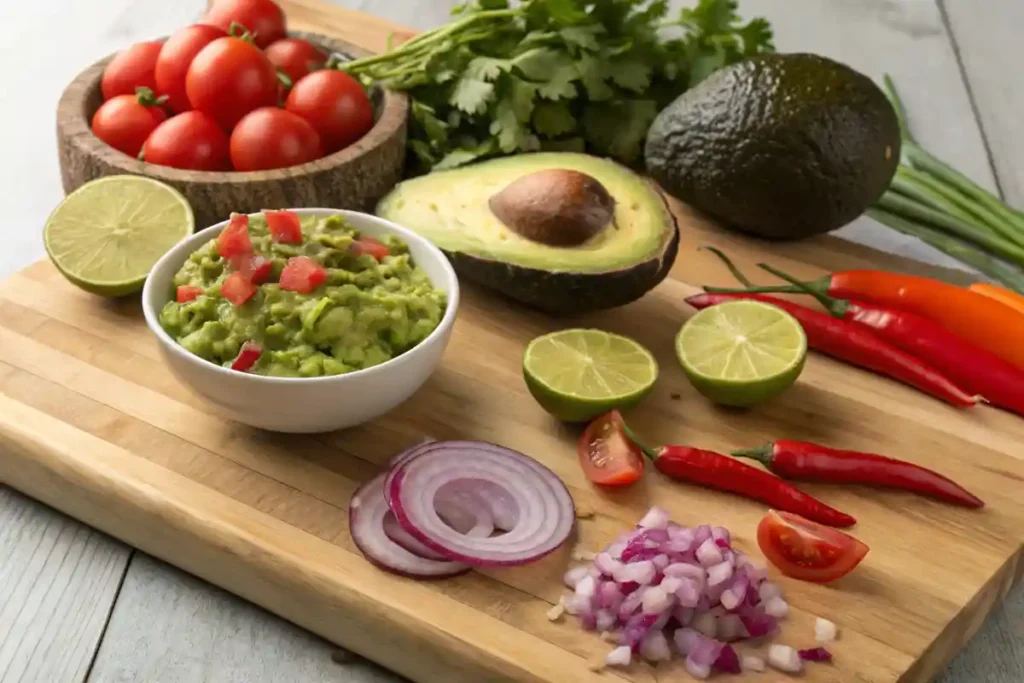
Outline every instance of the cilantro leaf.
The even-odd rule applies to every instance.
[[[449,152],[433,166],[433,170],[441,170],[450,169],[470,162],[485,156],[495,153],[497,150],[496,144],[492,138],[478,145],[470,147],[459,147]]]
[[[525,122],[529,120],[533,111],[538,88],[536,84],[526,81],[514,76],[508,77],[509,89],[507,96],[518,120]]]
[[[588,55],[580,58],[578,64],[581,80],[590,101],[596,102],[611,99],[615,91],[606,82],[608,78],[607,66],[608,62]]]
[[[605,33],[604,27],[598,24],[594,25],[582,26],[571,26],[561,29],[558,34],[568,45],[594,52],[596,52],[601,48],[597,36]]]
[[[578,92],[572,81],[579,80],[580,74],[574,59],[564,51],[545,47],[531,49],[511,60],[515,67],[528,79],[538,83],[538,93],[543,97],[548,99],[573,98]]]
[[[475,57],[466,67],[465,75],[470,78],[482,81],[492,81],[498,78],[502,72],[507,71],[512,67],[512,63],[508,60],[489,57]]]
[[[502,99],[495,108],[495,117],[489,128],[490,133],[497,136],[499,146],[502,151],[508,153],[514,152],[522,146],[525,140],[526,133],[521,124],[511,103],[508,99]]]
[[[540,133],[549,137],[556,137],[575,130],[576,126],[576,119],[566,105],[562,102],[539,102],[534,110],[532,121],[535,129]]]
[[[545,140],[541,142],[541,149],[548,151],[555,151],[584,153],[586,150],[586,141],[581,137],[572,137],[568,138],[555,140]]]
[[[640,158],[643,143],[646,138],[647,132],[658,111],[657,103],[652,100],[626,100],[616,103],[600,103],[589,106],[584,112],[583,123],[587,141],[598,152],[615,158],[627,164],[632,164]]]
[[[638,92],[642,92],[650,86],[652,68],[643,62],[632,60],[616,61],[609,62],[609,70],[612,80],[618,85],[624,88]]]
[[[488,82],[478,80],[464,73],[456,83],[449,100],[450,104],[465,112],[472,114],[481,114],[485,112],[494,95],[494,85]]]
[[[563,98],[570,99],[577,95],[577,89],[573,82],[580,78],[580,74],[576,64],[564,64],[551,73],[549,80],[538,88],[538,93],[543,97],[550,100],[555,100]]]

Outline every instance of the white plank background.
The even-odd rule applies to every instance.
[[[259,609],[0,486],[0,683],[159,682],[259,683],[272,681],[372,683],[399,679],[367,662],[345,661],[338,649]],[[894,76],[906,100],[915,133],[924,144],[981,183],[1024,206],[1024,128],[1019,123],[1024,112],[1024,45],[1019,38],[1024,19],[1023,0],[740,0],[744,15],[763,14],[773,22],[780,51],[815,51],[838,58],[876,78],[886,71]],[[0,165],[7,228],[0,263],[0,278],[44,256],[39,233],[45,217],[62,196],[56,160],[54,106],[63,86],[87,64],[128,43],[169,32],[199,16],[204,0],[0,0],[0,134],[6,163]],[[1019,683],[1024,680],[1024,590],[1020,586],[940,678],[941,683]],[[454,0],[333,0],[422,30],[443,23]],[[862,218],[841,231],[844,237],[925,261],[951,264],[935,251]]]

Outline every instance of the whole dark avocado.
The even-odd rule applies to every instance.
[[[887,190],[900,158],[900,134],[896,114],[883,92],[866,76],[839,62],[814,54],[796,53],[757,56],[721,69],[668,105],[657,117],[648,132],[644,153],[648,172],[667,192],[735,229],[774,239],[796,239],[828,232],[855,220]]]

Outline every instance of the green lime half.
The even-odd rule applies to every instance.
[[[140,290],[153,265],[175,244],[195,230],[193,212],[186,199],[175,188],[144,176],[116,175],[89,181],[67,196],[49,217],[44,228],[44,243],[49,257],[66,278],[86,291],[105,296],[123,296]]]
[[[750,406],[777,396],[793,384],[803,369],[807,346],[806,336],[799,322],[788,313],[774,306],[756,301],[730,301],[701,310],[684,324],[676,338],[676,350],[679,361],[694,387],[713,402],[731,406]]]
[[[559,419],[569,422],[587,421],[613,408],[627,409],[638,403],[651,389],[658,377],[658,365],[651,353],[632,339],[596,329],[568,329],[541,336],[530,342],[524,353],[523,370],[526,383],[532,395],[544,409]]]

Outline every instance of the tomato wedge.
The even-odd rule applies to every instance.
[[[793,513],[770,510],[759,524],[757,532],[758,545],[767,559],[785,575],[795,579],[818,583],[827,583],[846,575],[858,565],[869,551],[869,547],[859,540],[841,531],[806,519]]]
[[[238,355],[231,365],[231,369],[238,371],[245,372],[252,368],[261,356],[262,352],[262,347],[254,342],[246,341],[242,346]]]
[[[272,238],[275,242],[293,244],[298,244],[302,242],[302,236],[299,216],[295,212],[286,210],[264,210],[263,214]]]
[[[378,262],[390,253],[388,247],[374,238],[365,236],[354,241],[350,246],[350,251],[353,255],[358,256],[365,254],[372,255]]]
[[[218,253],[222,258],[231,259],[240,256],[247,256],[254,252],[248,229],[249,225],[249,217],[245,214],[232,213],[228,224],[217,237],[217,245]]]
[[[256,285],[240,271],[235,271],[229,275],[221,285],[221,294],[233,304],[236,306],[240,306],[254,296],[257,290]]]
[[[176,293],[176,303],[185,303],[193,300],[204,293],[204,291],[201,287],[186,285],[177,286]]]
[[[283,269],[280,277],[279,284],[281,289],[305,294],[311,292],[324,283],[327,277],[327,271],[320,263],[306,256],[291,257]]]
[[[621,415],[618,410],[613,410],[590,423],[579,439],[577,451],[581,467],[588,478],[594,483],[607,486],[623,486],[635,482],[642,476],[644,469],[644,459],[638,447],[626,436]]]

